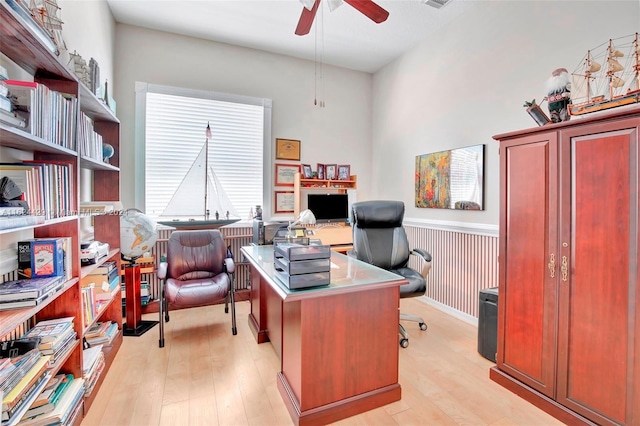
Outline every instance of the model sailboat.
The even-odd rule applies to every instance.
[[[166,208],[160,216],[176,220],[185,219],[190,221],[201,220],[218,220],[234,218],[236,221],[239,217],[236,210],[224,190],[214,170],[208,163],[208,147],[211,136],[211,129],[207,123],[206,141],[192,165],[173,195]]]
[[[570,115],[579,115],[640,102],[640,42],[638,32],[634,35],[612,40],[588,52],[578,70],[573,73]]]

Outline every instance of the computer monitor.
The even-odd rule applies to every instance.
[[[317,222],[323,223],[332,222],[347,222],[349,217],[348,196],[347,194],[337,193],[315,193],[307,195],[307,208],[313,212]]]

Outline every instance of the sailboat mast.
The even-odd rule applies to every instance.
[[[208,141],[212,136],[210,126],[208,121],[206,130],[205,153],[205,158],[204,189],[204,219],[207,220],[209,219],[208,202],[207,198],[208,196]]]
[[[639,34],[635,32],[635,39],[633,43],[634,49],[635,63],[634,67],[635,75],[635,90],[640,90],[640,43]]]
[[[586,92],[587,98],[586,102],[588,103],[591,102],[591,87],[590,89],[591,81],[591,70],[592,66],[591,59],[591,52],[589,49],[587,52],[586,74]]]

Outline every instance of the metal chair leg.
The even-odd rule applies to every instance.
[[[235,287],[234,278],[232,275],[230,278],[230,289],[228,295],[229,296],[231,301],[232,321],[232,333],[233,335],[237,335],[236,315],[235,304]]]
[[[159,303],[159,347],[162,348],[164,347],[164,317],[163,319],[165,301],[164,292],[164,281],[160,281],[160,289],[159,294],[160,298]]]

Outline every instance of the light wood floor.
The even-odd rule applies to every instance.
[[[222,305],[171,312],[171,320],[166,325],[166,345],[164,349],[158,348],[158,326],[140,337],[125,337],[124,342],[91,408],[81,425],[292,425],[291,420],[276,386],[276,378],[279,362],[270,343],[257,345],[247,325],[249,302],[238,302],[237,306],[238,334],[232,337],[230,315],[225,315]],[[402,400],[341,421],[337,425],[557,425],[561,423],[490,380],[488,370],[494,364],[477,354],[477,329],[416,299],[403,299],[400,310],[422,315],[430,327],[426,332],[420,331],[415,323],[405,322],[410,334],[410,347],[400,350],[400,383],[402,387]],[[157,319],[157,315],[147,315],[144,319]]]

